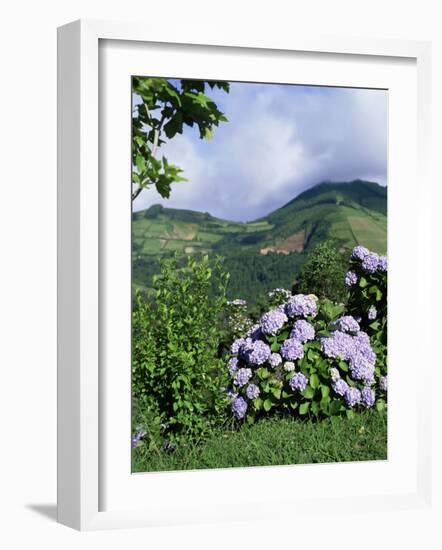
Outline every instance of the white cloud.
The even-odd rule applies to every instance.
[[[247,220],[259,217],[289,201],[300,192],[321,181],[328,180],[344,181],[363,178],[386,183],[387,144],[387,93],[383,91],[340,89],[331,89],[262,85],[233,85],[231,93],[222,100],[229,122],[218,127],[212,142],[200,141],[193,131],[176,137],[161,150],[169,160],[183,168],[188,182],[174,185],[171,198],[165,201],[152,189],[142,193],[136,204],[137,210],[158,202],[173,207],[208,211],[214,215],[230,219]]]

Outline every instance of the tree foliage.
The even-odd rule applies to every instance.
[[[344,284],[344,278],[347,264],[345,259],[335,246],[333,242],[329,240],[321,243],[314,249],[303,266],[296,287],[297,292],[308,294],[311,293],[316,295],[320,298],[327,298],[333,301],[343,301],[346,295],[346,290]]]
[[[214,101],[205,93],[206,89],[212,90],[217,88],[229,93],[229,83],[221,81],[185,80],[167,80],[163,78],[147,78],[138,76],[132,78],[132,92],[139,102],[133,106],[132,121],[132,182],[133,188],[132,197],[133,201],[144,188],[154,185],[162,197],[169,198],[171,190],[171,185],[175,182],[185,181],[181,168],[169,162],[166,157],[156,158],[157,149],[165,142],[165,138],[170,139],[183,132],[184,126],[197,127],[201,139],[210,139],[219,123],[227,120]]]
[[[147,300],[138,292],[135,297],[132,328],[132,394],[136,402],[151,411],[155,411],[163,426],[164,436],[175,442],[184,437],[203,437],[222,418],[225,411],[226,399],[222,388],[225,383],[224,369],[218,356],[219,336],[221,328],[221,316],[226,304],[226,287],[229,276],[224,272],[220,260],[209,261],[208,255],[198,259],[188,256],[184,267],[180,267],[177,257],[161,260],[161,273],[154,277],[154,296]],[[216,287],[215,298],[211,292],[212,286]]]

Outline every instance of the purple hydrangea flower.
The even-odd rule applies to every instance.
[[[294,376],[290,379],[289,384],[293,391],[294,390],[303,391],[305,388],[307,384],[308,380],[306,376],[302,373],[298,372],[293,375]]]
[[[247,411],[248,406],[246,400],[242,397],[238,397],[232,402],[231,409],[234,415],[237,419],[242,419],[245,415]]]
[[[368,359],[361,353],[357,353],[353,356],[352,356],[349,362],[351,375],[353,379],[362,381],[368,384],[372,383],[374,379],[374,364],[368,361]]]
[[[232,354],[236,354],[239,353],[240,348],[242,347],[245,342],[245,339],[243,338],[237,338],[231,345],[230,350]]]
[[[373,273],[378,269],[379,263],[379,255],[375,253],[370,252],[363,260],[361,265],[363,270],[368,273]]]
[[[373,352],[368,335],[364,332],[360,331],[354,338],[355,348],[355,355],[360,354],[370,363],[374,365],[376,361],[376,354]]]
[[[228,361],[227,368],[229,372],[231,375],[238,370],[238,364],[239,362],[237,358],[235,356]]]
[[[370,346],[370,341],[369,337],[367,333],[363,331],[359,331],[354,338],[354,339],[358,347]]]
[[[349,387],[346,381],[340,378],[338,378],[333,384],[332,386],[335,393],[341,396],[345,395]]]
[[[335,323],[339,330],[346,333],[349,332],[355,333],[360,331],[360,327],[359,324],[353,316],[347,315],[348,316],[339,317],[341,318],[337,319]]]
[[[375,394],[374,390],[369,387],[364,387],[361,391],[361,401],[363,405],[367,408],[369,408],[373,406],[375,402]]]
[[[258,386],[254,384],[250,384],[247,386],[246,393],[247,397],[252,400],[257,398],[260,394],[260,390]]]
[[[274,368],[278,366],[282,363],[282,358],[280,354],[278,353],[271,353],[269,360],[270,365]]]
[[[291,339],[295,339],[302,343],[307,342],[305,341],[313,340],[315,336],[315,330],[313,326],[308,322],[304,320],[297,320],[294,324],[290,336]]]
[[[379,387],[381,390],[386,392],[387,391],[388,381],[388,377],[386,376],[381,376],[379,380]]]
[[[386,272],[388,269],[388,263],[387,256],[379,256],[378,269]]]
[[[259,339],[262,333],[261,332],[261,328],[259,324],[255,324],[248,330],[246,334],[246,338],[253,339],[251,340],[255,340]]]
[[[363,260],[370,252],[368,249],[362,246],[357,246],[353,248],[351,256],[352,259]]]
[[[348,388],[345,393],[344,397],[345,401],[348,405],[352,407],[360,403],[361,401],[361,393],[359,389],[355,387],[348,387]]]
[[[345,276],[344,283],[345,281],[345,285],[349,287],[357,283],[358,279],[358,278],[357,274],[353,271],[348,271]]]
[[[260,324],[261,329],[264,334],[271,335],[276,335],[277,333],[284,325],[288,320],[288,319],[285,313],[281,311],[275,309],[266,313],[261,317]]]
[[[330,337],[321,338],[321,351],[326,357],[347,360],[355,353],[355,343],[353,338],[351,335],[338,331],[334,331]]]
[[[263,364],[268,360],[271,354],[270,347],[264,342],[260,340],[253,341],[247,342],[243,348],[241,348],[241,353],[249,364],[254,366]]]
[[[377,315],[377,311],[375,307],[373,306],[371,306],[368,311],[367,315],[369,320],[372,320],[376,319]]]
[[[371,347],[368,335],[360,330],[355,336],[339,331],[334,331],[330,337],[321,339],[321,351],[326,357],[335,358],[348,361],[352,378],[356,380],[360,380],[367,384],[372,384],[374,381],[374,367],[376,360],[376,356]]]
[[[301,359],[304,355],[304,351],[302,343],[292,338],[289,338],[282,343],[281,350],[281,354],[284,359],[291,360]]]
[[[309,295],[297,294],[299,295],[292,296],[285,305],[285,310],[286,314],[290,317],[299,316],[315,316],[317,313],[317,305],[315,297],[313,295]]]
[[[241,387],[248,383],[249,381],[252,376],[252,370],[249,368],[241,368],[236,372],[234,380],[234,384]]]

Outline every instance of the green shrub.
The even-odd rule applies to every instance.
[[[153,411],[157,411],[164,435],[171,441],[177,441],[184,437],[203,437],[216,424],[221,422],[225,413],[226,399],[222,388],[226,381],[218,354],[221,314],[225,307],[228,275],[224,272],[219,258],[210,262],[207,256],[197,259],[189,257],[184,267],[179,267],[179,257],[162,260],[160,274],[154,278],[154,298],[150,301],[144,299],[140,293],[136,295],[133,316],[133,372],[132,385],[134,401]],[[214,297],[212,291],[214,284],[217,291]]]
[[[295,289],[297,293],[314,294],[321,299],[326,298],[336,302],[342,302],[346,295],[346,290],[343,282],[347,264],[345,259],[331,241],[326,241],[317,245],[306,261],[301,270]]]

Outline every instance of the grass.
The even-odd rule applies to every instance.
[[[344,417],[334,417],[320,421],[303,420],[287,418],[274,418],[264,419],[251,426],[244,426],[239,430],[226,430],[216,433],[204,443],[178,447],[176,451],[171,453],[158,449],[148,453],[142,445],[133,451],[133,472],[185,470],[259,466],[340,462],[352,461],[385,460],[387,456],[387,415],[373,410],[357,414],[351,419]]]

